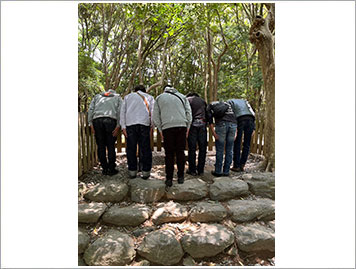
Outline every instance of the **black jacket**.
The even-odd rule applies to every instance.
[[[206,113],[207,104],[206,103],[201,97],[195,96],[191,96],[187,98],[190,104],[192,112],[192,126],[193,124],[193,127],[196,122],[200,126],[202,122],[206,123],[207,122]]]

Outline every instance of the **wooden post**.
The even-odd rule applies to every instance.
[[[258,154],[261,154],[262,156],[262,144],[264,129],[264,122],[261,121],[259,129],[259,139],[258,150]]]
[[[81,131],[80,118],[80,114],[78,114],[78,177],[79,177],[83,174],[82,159],[81,142]]]
[[[260,122],[259,124],[259,119],[257,116],[255,119],[255,132],[254,136],[252,140],[253,140],[253,143],[251,148],[252,148],[251,152],[253,153],[257,153],[258,136],[258,130],[259,126]]]
[[[117,152],[120,152],[121,154],[122,150],[122,132],[120,128],[117,138]]]
[[[212,132],[210,128],[208,128],[208,134],[209,132],[208,141],[208,151],[212,151],[214,143],[213,140]]]
[[[88,165],[86,156],[85,143],[85,133],[84,120],[84,116],[82,112],[80,115],[80,118],[81,132],[82,144],[81,142],[82,147],[82,151],[83,169],[83,173],[87,172],[88,170]]]
[[[91,154],[92,166],[93,168],[97,163],[95,159],[95,141],[94,143],[95,138],[91,131],[91,129],[89,129],[90,135],[90,139],[91,145],[90,143],[91,147],[90,146],[91,150]]]
[[[151,128],[150,131],[150,143],[151,151],[155,150],[154,149],[154,128]]]
[[[157,128],[157,151],[161,151],[162,145],[162,138],[160,133]]]
[[[90,139],[91,140],[90,136],[89,123],[88,125],[87,115],[88,114],[84,113],[84,122],[85,126],[86,140],[87,159],[88,163],[88,170],[92,168],[93,166],[93,165],[91,157]]]

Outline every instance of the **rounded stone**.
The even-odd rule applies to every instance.
[[[89,236],[84,229],[79,229],[78,232],[78,254],[80,254],[84,252],[88,245],[90,241],[90,237]]]
[[[265,199],[249,200],[232,200],[227,203],[228,210],[230,211],[231,216],[231,220],[235,222],[245,222],[257,220],[262,220],[267,221],[274,220],[275,216],[275,206],[273,200],[264,198]]]
[[[187,180],[182,184],[175,184],[170,188],[169,189],[167,193],[167,199],[178,200],[183,201],[198,200],[203,198],[207,196],[208,194],[208,188],[207,183],[200,179],[196,178],[196,179]]]
[[[162,203],[158,205],[159,208],[153,213],[152,218],[153,223],[157,225],[164,223],[171,222],[178,222],[182,221],[186,219],[188,215],[188,211],[187,208],[179,204],[172,201],[171,201],[167,203]]]
[[[224,226],[220,224],[202,224],[199,230],[191,232],[184,236],[181,240],[182,245],[184,250],[190,254],[193,258],[197,258],[212,257],[218,254],[231,245],[234,241],[234,234],[228,229]]]
[[[159,201],[164,196],[165,192],[165,185],[163,181],[159,180],[145,180],[138,178],[129,181],[131,196],[131,200],[135,202],[142,203],[150,203]]]
[[[84,196],[87,199],[98,202],[119,202],[125,198],[127,194],[129,189],[127,185],[124,183],[120,181],[108,180],[110,181],[105,181],[101,183],[96,184],[94,187],[90,188]]]
[[[226,177],[221,177],[223,178],[218,178],[214,179],[214,183],[210,186],[209,194],[212,200],[224,200],[234,198],[241,196],[247,195],[248,193],[249,187],[248,189],[248,184],[242,180]]]
[[[258,223],[249,223],[247,224],[241,224],[236,226],[234,231],[236,236],[237,244],[239,249],[246,252],[253,252],[264,251],[275,252],[275,238],[274,231],[270,228],[262,225]]]
[[[160,230],[149,233],[142,242],[137,250],[138,254],[143,257],[147,259],[151,262],[163,265],[173,265],[178,263],[182,258],[184,254],[181,246],[179,242],[176,238],[174,232],[170,230]]]
[[[150,217],[150,208],[144,205],[134,205],[136,204],[126,207],[121,207],[117,204],[116,204],[109,208],[109,209],[103,216],[102,218],[105,223],[113,224],[119,226],[137,226],[144,222],[145,221]]]
[[[197,203],[190,212],[190,220],[193,222],[218,222],[222,220],[227,216],[227,212],[225,208],[218,202],[212,201],[205,201]]]
[[[96,223],[99,219],[102,214],[103,214],[107,207],[104,203],[90,202],[92,203],[82,203],[78,205],[78,221],[82,223]]]
[[[86,250],[83,257],[86,263],[90,266],[121,266],[128,265],[134,258],[136,254],[134,247],[134,242],[132,238],[126,234],[120,232],[115,230],[111,230],[106,234],[102,237],[93,242]]]

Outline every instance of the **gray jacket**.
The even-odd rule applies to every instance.
[[[228,101],[231,105],[234,112],[235,116],[237,119],[242,116],[250,115],[254,117],[255,117],[255,114],[252,108],[248,102],[247,100],[239,99],[232,99]]]
[[[120,95],[115,92],[116,91],[110,89],[106,92],[99,94],[96,95],[93,99],[89,107],[88,114],[88,119],[89,125],[92,125],[92,120],[98,118],[103,117],[107,117],[115,119],[117,122],[117,127],[121,126],[120,125],[120,110],[122,102]]]
[[[154,97],[144,92],[139,91],[137,92],[133,92],[125,96],[121,107],[120,122],[121,128],[124,129],[128,126],[139,124],[147,126],[153,126],[152,118],[154,103]],[[144,97],[147,103],[148,109],[145,102],[142,97]]]
[[[186,97],[182,94],[172,87],[166,87],[163,93],[157,97],[154,105],[153,118],[154,123],[157,127],[160,132],[165,129],[176,127],[185,127],[190,128],[192,120],[192,113],[191,109],[190,104]]]

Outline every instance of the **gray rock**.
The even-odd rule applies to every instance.
[[[137,250],[138,254],[143,257],[154,263],[165,265],[172,265],[176,264],[180,261],[184,254],[181,246],[179,242],[176,238],[174,232],[170,230],[159,230],[150,233],[147,235],[139,246]]]
[[[190,212],[190,220],[193,222],[218,222],[222,220],[227,216],[227,212],[225,208],[218,202],[212,201],[202,201],[204,202],[199,202],[194,206]]]
[[[132,264],[130,265],[133,266],[137,266],[135,267],[142,266],[150,266],[150,262],[146,260],[141,260],[143,261],[135,262]]]
[[[78,205],[78,221],[82,223],[96,223],[107,207],[104,203],[100,203],[92,202],[90,203],[82,203]]]
[[[222,177],[220,178],[215,178],[213,183],[210,187],[209,193],[212,200],[224,200],[234,198],[248,194],[248,187],[247,183],[241,180],[227,177]]]
[[[273,230],[274,232],[275,230],[275,221],[273,220],[274,221],[269,221],[267,224],[267,226]]]
[[[78,254],[80,254],[84,252],[88,245],[90,241],[90,237],[89,236],[84,229],[79,229],[78,232]]]
[[[78,256],[78,266],[87,266],[87,265],[83,259],[79,254]]]
[[[194,260],[191,256],[189,256],[183,259],[183,265],[186,266],[196,266],[196,262]]]
[[[264,198],[263,199],[251,200],[232,200],[227,203],[227,206],[230,213],[232,215],[231,218],[234,222],[246,222],[256,220],[263,220],[265,221],[274,220],[275,216],[275,205],[273,200]]]
[[[182,184],[175,184],[170,188],[169,189],[167,193],[167,197],[168,199],[184,201],[193,200],[198,200],[207,196],[208,194],[208,189],[207,182],[206,184],[203,180],[196,178],[195,179],[187,180]]]
[[[245,252],[251,252],[266,251],[275,252],[275,236],[273,230],[258,223],[251,223],[245,224],[237,225],[234,230],[238,246],[239,249]]]
[[[102,218],[105,223],[113,224],[119,226],[137,226],[144,222],[145,221],[150,217],[150,208],[144,205],[134,205],[136,204],[126,207],[121,207],[117,204],[115,204],[104,214]]]
[[[214,256],[218,254],[231,245],[234,241],[234,234],[224,226],[219,224],[202,224],[199,230],[191,232],[185,235],[181,240],[184,251],[188,252],[193,258],[197,258],[210,257]]]
[[[236,256],[238,253],[237,249],[233,244],[226,252],[227,255],[232,256]]]
[[[89,246],[84,253],[84,259],[86,263],[90,266],[121,266],[128,265],[134,258],[136,254],[134,247],[134,242],[132,238],[126,234],[120,232],[115,230],[110,230],[102,237],[98,239]]]
[[[124,183],[120,181],[119,181],[107,180],[109,181],[104,181],[95,185],[94,187],[90,188],[84,196],[86,198],[93,201],[102,202],[114,202],[112,203],[118,202],[124,199],[128,192],[128,186]]]
[[[165,186],[164,181],[158,180],[144,180],[140,178],[136,178],[129,181],[129,184],[131,188],[131,200],[136,202],[143,203],[150,203],[158,201],[164,196],[165,192]]]
[[[158,209],[153,213],[152,218],[153,223],[157,225],[164,223],[171,222],[178,222],[182,221],[186,219],[188,215],[188,211],[187,208],[179,204],[172,201],[171,201],[167,203],[162,203],[158,204]]]
[[[256,195],[259,196],[272,199],[274,200],[275,198],[275,174],[270,172],[262,172],[258,173],[245,174],[242,176],[243,180],[247,183],[251,192]]]
[[[140,228],[137,229],[132,232],[132,233],[135,237],[139,237],[147,233],[151,232],[155,230],[155,227],[149,226],[148,227]]]

